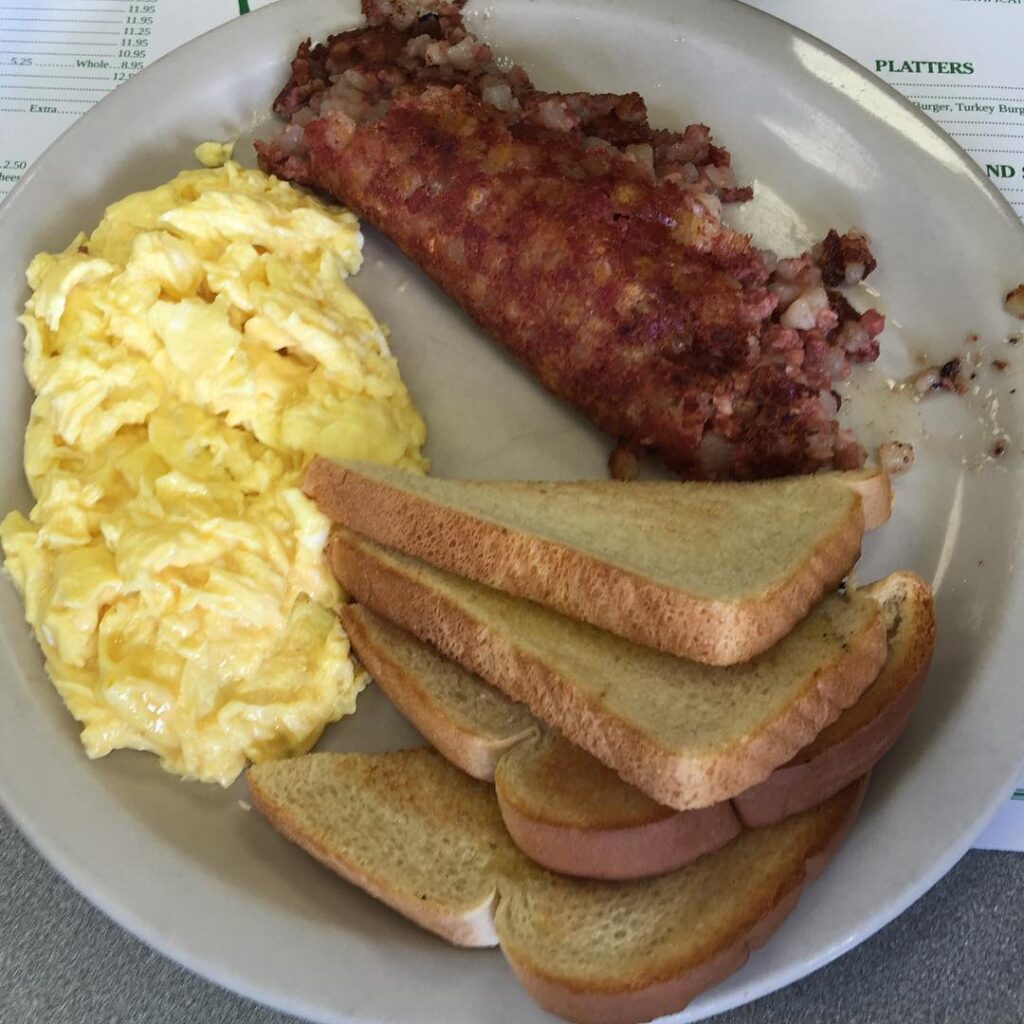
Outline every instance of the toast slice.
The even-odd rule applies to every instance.
[[[582,1024],[632,1024],[682,1009],[690,999],[743,965],[750,951],[763,944],[795,905],[805,884],[820,873],[856,815],[867,780],[847,788],[820,807],[766,829],[747,831],[722,849],[678,871],[636,883],[584,881],[548,873],[520,853],[504,829],[491,787],[469,778],[430,749],[421,749],[380,754],[314,754],[255,766],[246,773],[254,804],[280,832],[332,869],[424,927],[459,944],[484,946],[498,943],[518,978],[545,1009]]]
[[[453,573],[544,604],[564,614],[651,647],[708,664],[725,665],[747,661],[780,640],[850,570],[859,555],[867,511],[872,526],[888,517],[892,498],[887,475],[876,470],[749,483],[612,482],[545,483],[446,481],[376,465],[315,459],[304,477],[304,490],[331,519],[360,534]]]
[[[859,593],[829,596],[781,642],[753,662],[726,668],[712,668],[645,648],[537,605],[449,574],[337,527],[328,542],[328,555],[338,580],[356,599],[528,707],[536,715],[658,802],[680,810],[706,807],[733,796],[764,780],[775,768],[789,760],[858,697],[876,677],[886,657],[885,629],[877,602]]]
[[[496,767],[504,755],[521,742],[537,735],[546,728],[523,704],[516,702],[398,627],[358,603],[341,607],[340,618],[357,657],[394,705],[444,757],[475,779],[493,783]]]
[[[625,880],[642,878],[674,870],[725,844],[740,832],[741,823],[728,801],[701,810],[676,811],[656,803],[577,746],[569,743],[534,717],[529,710],[361,605],[346,605],[341,610],[342,620],[357,657],[389,698],[446,759],[474,778],[495,784],[503,822],[519,848],[531,858],[551,870],[581,877]]]
[[[929,586],[913,573],[899,572],[870,585],[862,590],[880,605],[887,632],[888,657],[878,677],[857,702],[826,728],[788,763],[774,771],[767,779],[732,800],[743,823],[750,826],[768,825],[817,803],[872,768],[903,733],[919,696],[930,665],[936,634],[935,606]]]
[[[676,811],[659,804],[577,746],[550,731],[516,745],[499,762],[495,777],[495,789],[504,824],[518,847],[533,860],[552,871],[579,877],[613,880],[633,880],[662,874],[682,867],[725,845],[739,834],[743,826],[729,800],[696,810]]]
[[[675,811],[653,801],[587,753],[543,725],[527,709],[361,605],[346,605],[340,613],[356,654],[386,694],[443,756],[477,779],[494,782],[505,826],[520,849],[549,870],[591,878],[634,879],[674,870],[734,839],[743,823],[762,827],[813,807],[869,771],[902,732],[922,687],[934,642],[934,607],[929,587],[913,573],[897,573],[864,589],[881,605],[888,635],[888,656],[883,669],[862,697],[787,765],[777,769],[764,782],[728,801],[697,811]]]
[[[343,623],[359,660],[392,701],[447,760],[475,778],[494,783],[504,823],[520,850],[547,869],[581,877],[630,880],[672,871],[725,844],[739,833],[742,824],[727,801],[708,808],[681,812],[660,805],[534,717],[529,710],[363,606],[349,604],[340,610]]]
[[[490,787],[454,769],[442,770],[440,757],[423,748],[375,755],[312,754],[253,766],[246,774],[254,804],[279,831],[332,870],[424,928],[459,946],[488,947],[498,943],[494,922],[498,879],[516,854],[508,849],[500,814]]]

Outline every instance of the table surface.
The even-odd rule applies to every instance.
[[[1024,1020],[1024,930],[1024,854],[973,851],[929,893],[892,924],[840,960],[792,986],[738,1010],[714,1018],[715,1024],[868,1024],[967,1024],[1022,1024]],[[0,1024],[123,1024],[178,1024],[195,1021],[205,1024],[297,1024],[298,1019],[260,1006],[210,984],[149,949],[94,909],[44,862],[7,818],[0,813]]]

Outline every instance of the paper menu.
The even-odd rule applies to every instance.
[[[77,118],[112,89],[152,61],[194,37],[234,17],[267,4],[271,0],[31,0],[0,0],[0,200],[11,190],[29,164]]]
[[[998,850],[1024,850],[1024,788],[1018,788],[1009,801],[975,843],[975,848]]]
[[[861,0],[857,4],[809,3],[804,0],[746,0],[750,5],[781,18],[837,47],[895,87],[956,139],[985,170],[1020,215],[1024,218],[1024,76],[1019,43],[1024,37],[1024,0]]]

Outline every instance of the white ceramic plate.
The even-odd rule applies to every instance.
[[[954,144],[885,86],[822,44],[737,2],[496,1],[476,23],[499,48],[519,59],[543,87],[643,91],[657,123],[677,126],[702,118],[732,151],[741,180],[755,179],[759,197],[734,220],[792,255],[833,226],[863,225],[873,236],[883,269],[871,280],[892,320],[881,368],[868,374],[847,405],[868,440],[896,434],[919,444],[919,464],[900,485],[896,521],[867,541],[861,579],[906,566],[936,584],[941,630],[934,670],[908,733],[878,771],[858,826],[823,880],[809,891],[780,934],[737,975],[696,1002],[680,1019],[691,1020],[736,1005],[792,981],[851,948],[905,908],[958,859],[1010,789],[1024,758],[1024,691],[1015,672],[1020,650],[1010,627],[1024,615],[1024,591],[1014,571],[1022,504],[1019,452],[1024,435],[1018,401],[1008,393],[1021,374],[979,370],[978,383],[999,392],[995,428],[975,401],[942,396],[916,407],[905,395],[879,396],[886,373],[907,374],[918,350],[941,362],[961,349],[964,334],[977,332],[987,360],[1005,355],[1012,325],[999,298],[1024,276],[1024,235],[1013,213]],[[13,587],[0,586],[0,794],[11,815],[37,846],[88,898],[152,945],[209,978],[270,1004],[322,1021],[500,1024],[544,1019],[495,953],[452,950],[330,875],[239,805],[245,794],[177,782],[145,755],[123,753],[90,764],[79,750],[76,728],[48,683]],[[76,229],[92,227],[105,204],[133,190],[154,186],[189,164],[194,143],[247,131],[264,118],[299,39],[357,22],[353,3],[287,0],[205,36],[162,60],[93,109],[47,152],[0,210],[0,369],[9,384],[0,411],[0,505],[27,508],[30,500],[18,464],[30,397],[20,370],[21,336],[14,320],[26,296],[22,273],[33,252],[65,246]],[[357,288],[390,326],[405,378],[428,420],[435,471],[442,475],[564,477],[602,475],[608,442],[545,394],[386,243],[371,233]],[[368,691],[357,715],[329,731],[326,747],[379,750],[415,738],[378,693]],[[990,445],[992,429],[1006,430],[1013,450],[1001,465],[972,468]]]

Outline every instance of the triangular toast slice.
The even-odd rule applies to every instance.
[[[717,669],[645,648],[537,605],[449,574],[338,527],[327,542],[330,561],[338,580],[355,598],[527,706],[537,716],[660,803],[682,810],[705,807],[745,791],[791,758],[859,697],[879,673],[886,656],[886,632],[877,602],[860,593],[830,595],[780,643],[750,663]]]
[[[495,782],[504,822],[519,848],[550,870],[579,876],[614,879],[640,878],[675,869],[731,840],[744,824],[763,827],[819,804],[870,770],[901,734],[923,685],[934,642],[934,607],[929,587],[915,575],[901,571],[864,589],[881,605],[888,633],[888,658],[877,679],[860,698],[787,765],[775,770],[764,782],[728,801],[698,811],[675,811],[656,803],[587,753],[541,723],[523,706],[360,604],[343,606],[341,617],[358,658],[396,706],[447,759],[477,779]]]
[[[637,882],[609,882],[574,879],[543,871],[518,850],[503,827],[492,787],[468,777],[429,749],[375,754],[316,754],[254,766],[247,774],[254,804],[278,830],[333,870],[429,930],[460,945],[499,945],[519,979],[546,1010],[585,1024],[632,1024],[682,1009],[691,998],[741,967],[751,950],[763,944],[794,907],[805,884],[821,872],[854,818],[865,787],[856,783],[817,808],[769,828],[746,831],[727,846],[678,871]]]
[[[389,699],[441,754],[472,777],[493,783],[496,765],[510,749],[547,728],[524,706],[363,605],[347,604],[341,607],[340,618],[357,657]]]
[[[888,518],[892,497],[886,474],[872,470],[750,483],[614,482],[539,483],[442,480],[366,463],[334,462],[319,458],[307,469],[303,489],[331,519],[354,531],[455,574],[546,605],[570,617],[588,622],[644,645],[708,664],[725,665],[749,660],[781,639],[851,569],[859,554],[863,530]]]
[[[897,572],[862,589],[880,605],[888,636],[888,658],[877,679],[858,700],[785,765],[775,770],[767,779],[734,798],[733,804],[742,821],[749,826],[770,824],[814,804],[873,767],[903,733],[923,687],[935,645],[936,627],[935,607],[930,588],[921,578],[909,572]]]
[[[353,604],[342,607],[342,620],[359,660],[395,705],[449,761],[476,779],[495,783],[503,819],[515,843],[531,858],[551,870],[582,877],[625,880],[646,877],[676,869],[725,844],[739,833],[742,824],[728,801],[701,810],[677,811],[660,805],[533,716],[528,709],[363,606]]]

